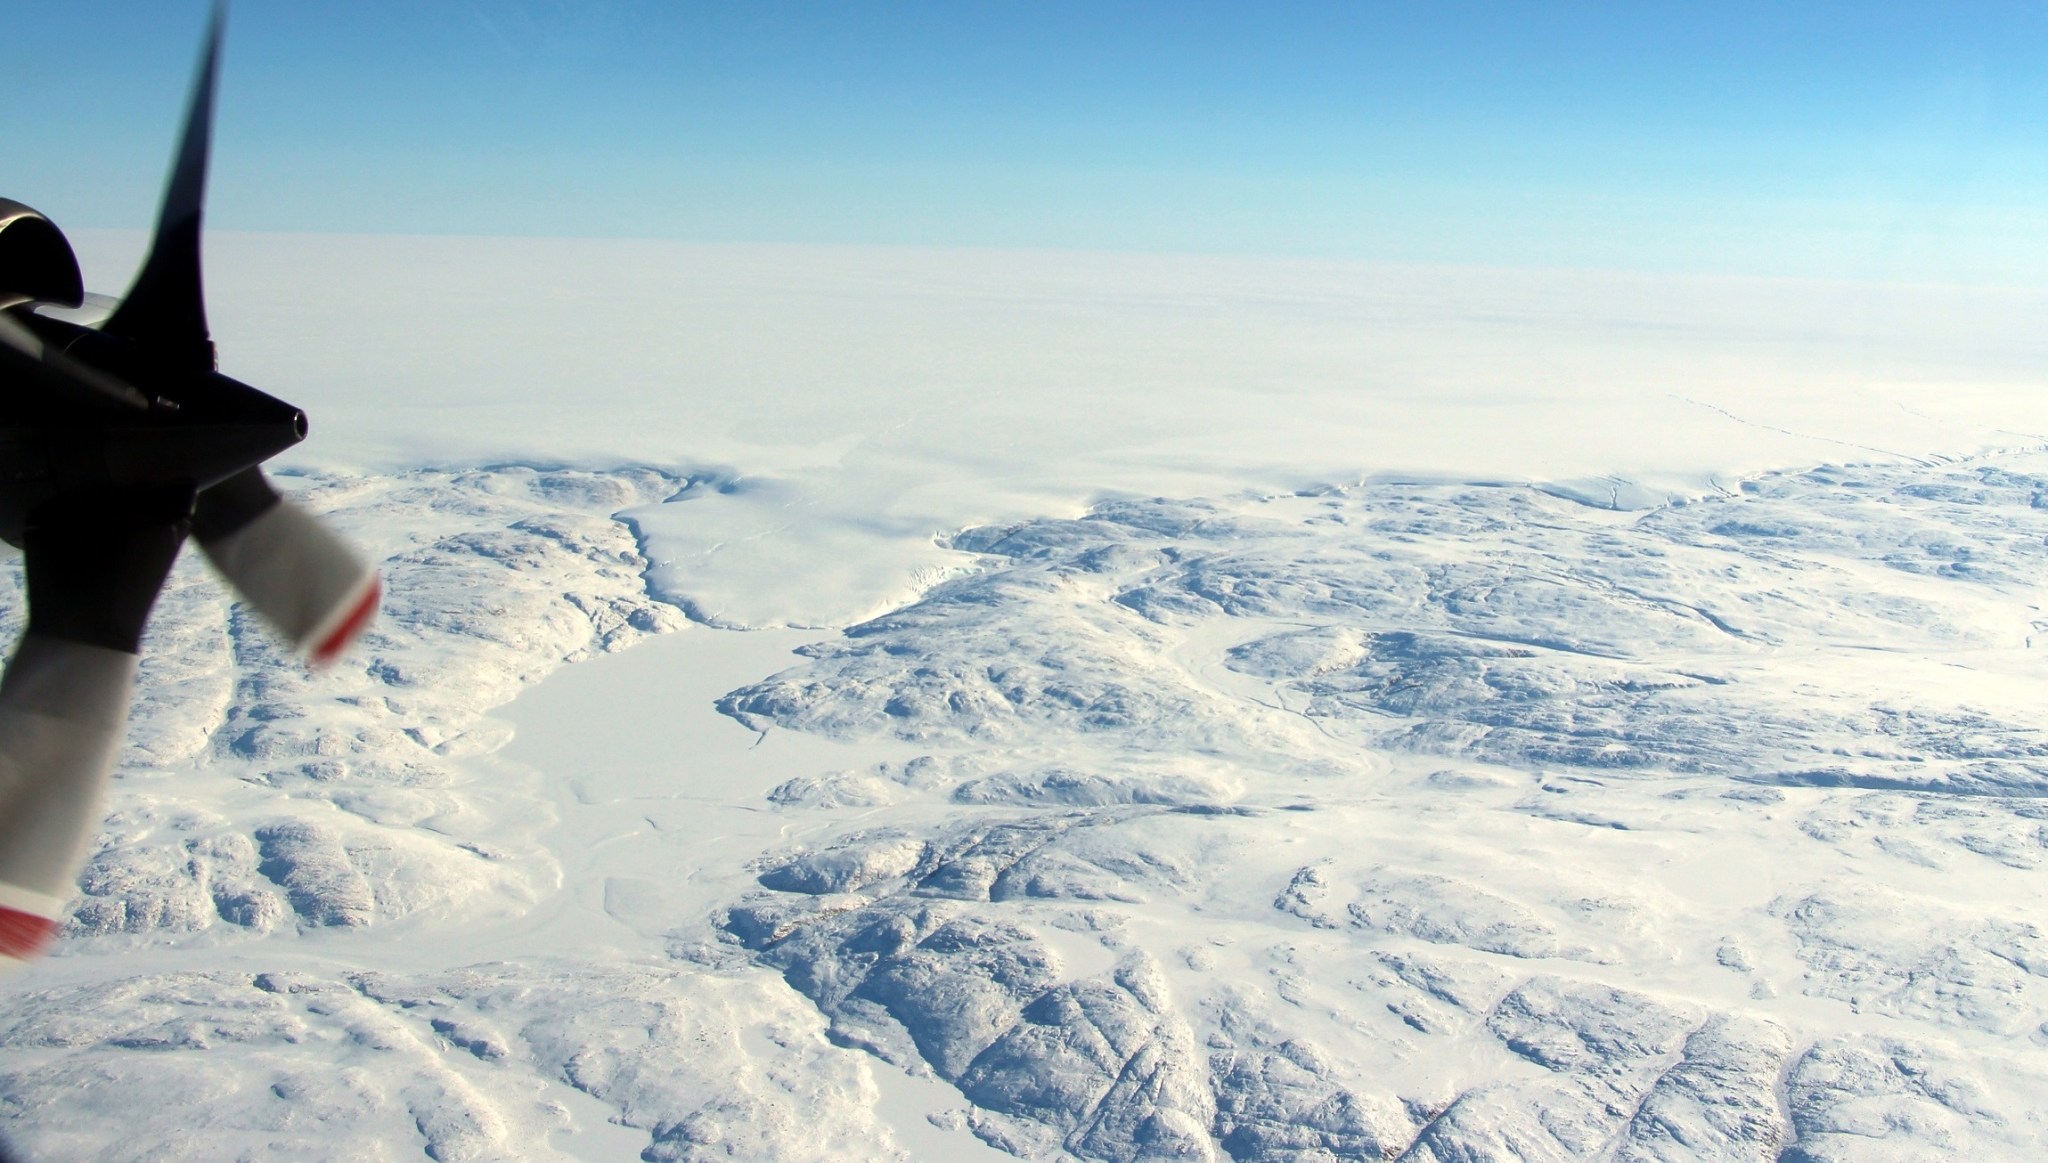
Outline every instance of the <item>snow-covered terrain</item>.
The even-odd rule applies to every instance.
[[[1129,258],[482,243],[228,239],[218,290],[227,369],[309,407],[319,435],[282,482],[384,560],[391,599],[364,649],[333,673],[308,677],[191,561],[159,607],[115,797],[58,955],[6,983],[0,1007],[0,1130],[30,1158],[1437,1160],[2031,1158],[2048,1129],[2048,938],[2035,917],[2048,850],[2048,671],[2035,652],[2048,550],[2048,412],[2028,294]],[[286,286],[327,283],[333,327],[384,326],[405,355],[353,355]],[[520,263],[566,276],[526,295],[506,275]]]

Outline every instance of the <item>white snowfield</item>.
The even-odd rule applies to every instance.
[[[362,649],[330,673],[306,676],[193,560],[159,606],[113,804],[56,956],[0,985],[0,1132],[25,1159],[1332,1160],[2034,1159],[2048,1134],[2048,730],[2048,614],[2048,295],[2022,292],[1085,255],[222,236],[208,271],[226,370],[309,408],[316,436],[279,482],[382,559],[390,599]],[[87,271],[122,270],[136,240],[100,235],[84,248]],[[19,578],[7,579],[3,630],[20,625]]]

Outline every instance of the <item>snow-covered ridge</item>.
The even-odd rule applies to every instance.
[[[426,471],[385,478],[287,477],[285,481],[383,560],[391,592],[359,666],[311,677],[283,657],[268,633],[197,561],[188,561],[162,599],[145,652],[143,686],[108,828],[81,882],[85,896],[70,925],[73,938],[181,932],[233,938],[288,927],[357,927],[424,913],[438,919],[527,909],[555,880],[550,858],[530,843],[535,824],[516,803],[461,770],[460,756],[493,750],[510,732],[483,715],[559,665],[681,623],[674,609],[647,599],[638,552],[610,512],[673,493],[681,483],[652,471],[599,474],[507,467],[467,472]],[[199,769],[215,787],[192,795],[182,777]]]
[[[2035,581],[2048,565],[2048,483],[2038,459],[1938,469],[1830,468],[1751,481],[1735,494],[1621,519],[1525,488],[1377,486],[1290,497],[1112,503],[1079,519],[965,532],[953,542],[997,563],[810,652],[815,661],[726,697],[731,714],[809,731],[937,744],[950,763],[791,788],[790,803],[949,796],[963,811],[940,829],[850,840],[775,869],[726,923],[860,1043],[892,1056],[892,1028],[981,1107],[990,1140],[1096,1158],[1205,1157],[1178,1128],[1203,1125],[1230,1156],[1451,1159],[1776,1157],[1863,1158],[1873,1148],[2022,1155],[2036,1134],[2035,1016],[2048,996],[2048,940],[2033,919],[2033,873],[2048,856]],[[1057,1002],[1057,964],[1032,926],[1105,932],[1126,961],[1086,982],[1103,1002]],[[1208,1078],[1180,1048],[1207,1044]]]
[[[959,566],[881,617],[817,635],[793,666],[763,665],[723,695],[727,737],[707,728],[660,773],[629,776],[595,752],[579,770],[536,770],[503,760],[520,690],[562,665],[672,630],[677,684],[727,639],[654,595],[637,528],[651,508],[677,523],[720,490],[679,473],[529,468],[305,475],[286,483],[382,555],[395,597],[357,666],[309,681],[195,568],[166,595],[114,804],[61,957],[10,983],[0,1030],[0,1127],[34,1157],[583,1158],[964,1158],[982,1143],[1034,1159],[1425,1159],[2030,1157],[2048,1081],[2036,1063],[2048,944],[2033,917],[2048,842],[2037,589],[2048,555],[2048,455],[2020,454],[1941,465],[1855,465],[1769,475],[1633,513],[1519,485],[1397,484],[1103,503],[1080,515],[957,530],[931,552]],[[594,735],[657,730],[596,705]]]

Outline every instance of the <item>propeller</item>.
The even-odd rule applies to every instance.
[[[0,387],[18,386],[0,393],[0,536],[18,544],[29,512],[57,498],[97,489],[183,485],[197,491],[192,528],[208,560],[252,607],[319,666],[336,658],[374,617],[382,593],[378,575],[343,538],[275,490],[258,465],[306,436],[301,411],[219,372],[205,307],[200,244],[214,105],[224,29],[224,5],[214,6],[149,250],[128,292],[95,329],[79,318],[88,303],[69,242],[44,216],[18,203],[0,199]]]
[[[162,201],[150,251],[127,294],[101,328],[102,332],[147,344],[167,358],[212,371],[217,365],[205,314],[200,245],[214,101],[224,24],[224,6],[215,4],[187,105],[180,142]]]
[[[318,666],[334,660],[374,616],[382,593],[377,574],[341,536],[276,492],[259,464],[306,437],[303,412],[217,371],[201,281],[201,224],[224,9],[214,7],[151,247],[126,297],[94,328],[76,314],[86,301],[75,253],[59,229],[30,207],[0,199],[0,538],[22,547],[30,605],[27,629],[0,677],[0,972],[42,950],[55,935],[91,837],[128,710],[146,617],[190,529],[210,561],[244,599]]]

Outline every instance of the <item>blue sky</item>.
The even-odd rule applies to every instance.
[[[437,2],[241,0],[232,13],[215,168],[214,223],[224,228],[1125,249],[2048,285],[2048,3],[1258,3],[949,3]],[[69,8],[9,0],[0,59],[0,189],[76,226],[141,226],[150,215],[205,10],[202,3],[121,1]]]

